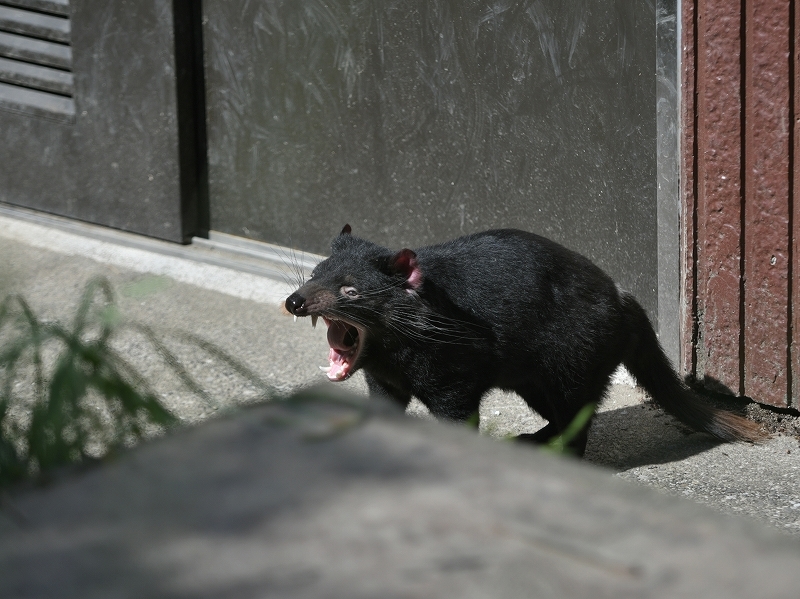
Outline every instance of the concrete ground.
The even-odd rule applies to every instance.
[[[293,285],[293,267],[304,257],[284,256],[287,267],[262,259],[252,247],[238,248],[221,242],[217,245],[199,244],[184,248],[78,223],[40,217],[21,211],[0,209],[0,289],[3,293],[20,293],[42,319],[70,320],[87,281],[99,275],[108,279],[116,291],[119,310],[124,318],[151,325],[217,402],[210,404],[187,391],[143,335],[134,332],[122,333],[116,345],[160,391],[169,407],[186,422],[200,422],[230,404],[245,404],[259,393],[256,387],[213,356],[176,336],[174,331],[188,331],[209,339],[282,392],[325,380],[316,367],[326,362],[327,350],[324,327],[313,330],[307,318],[293,322],[279,307]],[[605,469],[609,477],[617,477],[710,506],[718,511],[743,515],[792,534],[800,534],[800,450],[796,436],[781,433],[762,445],[717,444],[707,436],[689,431],[646,401],[640,391],[623,382],[614,385],[592,428],[586,461]],[[543,422],[512,395],[496,393],[482,407],[481,429],[485,435],[498,437],[536,430]],[[791,414],[760,413],[773,428],[796,433],[796,420]],[[360,375],[338,386],[362,394],[366,390]],[[409,411],[424,416],[424,409],[416,403]]]

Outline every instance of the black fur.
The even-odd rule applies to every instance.
[[[588,259],[538,235],[516,230],[497,230],[466,236],[438,245],[395,252],[351,235],[347,225],[333,243],[331,257],[317,265],[308,281],[286,300],[286,309],[294,315],[326,318],[332,363],[331,379],[340,380],[363,368],[371,393],[390,397],[405,407],[415,395],[438,417],[462,422],[477,414],[481,397],[493,387],[514,391],[550,423],[528,438],[542,442],[562,432],[585,405],[601,401],[617,366],[622,363],[659,404],[693,428],[707,431],[725,440],[755,440],[761,435],[754,423],[703,404],[672,369],[641,306]],[[576,453],[584,452],[589,424],[571,443]]]

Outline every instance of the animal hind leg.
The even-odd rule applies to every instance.
[[[594,403],[598,403],[602,396],[602,390],[592,393],[570,394],[565,397],[560,397],[537,390],[528,389],[518,392],[521,396],[532,409],[548,420],[548,424],[534,433],[522,434],[516,438],[521,441],[537,444],[544,444],[564,433],[579,415],[585,406]],[[565,446],[570,452],[579,457],[584,455],[588,439],[588,433],[594,414],[591,414],[571,436],[567,441]]]
[[[534,433],[525,433],[517,436],[517,440],[539,445],[546,444],[564,433],[572,421],[577,418],[583,406],[582,406],[571,415],[566,417],[566,424],[561,420],[555,420],[551,421],[546,425]],[[593,413],[570,438],[566,440],[565,447],[573,454],[579,457],[583,457],[588,441],[588,433],[593,417]]]

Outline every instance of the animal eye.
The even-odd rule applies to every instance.
[[[340,290],[342,294],[350,298],[356,298],[360,296],[356,288],[348,286],[343,286]]]

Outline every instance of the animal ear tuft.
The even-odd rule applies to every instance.
[[[352,237],[351,232],[351,226],[348,224],[346,224],[341,231],[339,235],[334,238],[331,245],[331,249],[333,253],[340,251],[344,248],[348,246],[354,238]]]
[[[422,284],[423,278],[416,255],[414,251],[406,248],[399,251],[392,259],[390,264],[393,271],[404,276],[406,280],[407,288],[417,290]]]

